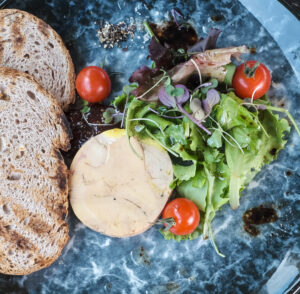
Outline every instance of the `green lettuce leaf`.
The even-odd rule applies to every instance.
[[[191,178],[195,176],[196,170],[196,162],[191,161],[191,164],[189,165],[181,165],[173,164],[173,168],[174,176],[181,181],[187,181]]]
[[[160,232],[163,236],[165,240],[174,240],[178,242],[186,240],[192,240],[196,239],[202,235],[202,231],[203,231],[202,225],[199,225],[193,233],[186,235],[176,235],[167,230],[161,229],[160,228]]]
[[[194,202],[201,211],[205,212],[206,206],[206,200],[208,189],[208,183],[205,175],[202,170],[198,170],[196,174],[191,180],[182,182],[177,188],[178,193],[183,197],[184,197]]]
[[[222,136],[220,131],[219,130],[215,130],[209,138],[208,137],[207,144],[211,147],[216,148],[220,148],[222,145]]]
[[[265,110],[259,113],[259,119],[266,132],[266,133],[260,128],[253,130],[252,125],[246,131],[244,127],[235,128],[232,133],[236,140],[248,147],[243,149],[244,154],[236,147],[231,145],[226,142],[225,147],[225,155],[227,163],[231,173],[229,188],[230,205],[235,210],[239,205],[240,193],[261,169],[264,165],[269,163],[276,158],[279,150],[283,149],[286,142],[283,135],[291,130],[286,119],[280,119],[278,115],[274,115],[269,110]],[[245,139],[244,136],[248,136],[250,140]]]
[[[168,126],[165,132],[165,133],[169,138],[171,145],[178,143],[182,145],[185,145],[187,142],[185,135],[185,130],[183,124],[178,125],[172,124]]]

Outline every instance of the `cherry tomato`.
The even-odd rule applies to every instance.
[[[237,67],[234,75],[232,84],[234,89],[237,96],[241,98],[252,98],[253,94],[253,99],[257,99],[261,97],[266,94],[269,89],[271,82],[271,75],[268,69],[264,64],[260,63],[256,69],[252,77],[248,77],[245,72],[247,72],[247,66],[250,70],[258,61],[247,61],[246,64],[247,65],[245,68],[245,64],[242,64]]]
[[[162,215],[164,219],[173,217],[176,224],[169,229],[173,234],[180,235],[186,235],[192,233],[196,229],[199,224],[200,218],[200,214],[199,210],[196,205],[192,201],[185,198],[176,198],[167,204],[164,209]]]
[[[111,81],[108,75],[105,70],[99,67],[95,66],[89,66],[81,70],[76,79],[76,89],[81,98],[89,102],[93,103],[102,101],[110,94],[111,88]]]

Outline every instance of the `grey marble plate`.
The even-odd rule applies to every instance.
[[[300,140],[293,130],[286,148],[280,154],[277,160],[263,169],[244,192],[239,209],[233,212],[228,205],[219,212],[213,223],[215,238],[221,252],[225,254],[227,258],[222,258],[217,255],[209,241],[197,240],[178,243],[164,240],[155,227],[136,237],[124,239],[117,239],[106,237],[90,230],[81,224],[70,210],[68,221],[70,228],[70,240],[58,261],[48,268],[24,277],[0,276],[0,293],[284,293],[291,292],[299,280],[300,248],[299,220],[300,216]],[[142,1],[76,0],[69,1],[61,0],[18,0],[10,2],[9,7],[23,9],[35,14],[46,21],[60,33],[69,49],[74,60],[77,72],[86,65],[99,65],[105,60],[107,71],[122,72],[122,75],[114,76],[112,97],[119,92],[133,70],[143,63],[147,63],[147,46],[149,38],[142,29],[142,24],[145,18],[156,22],[167,18],[170,10],[176,6],[187,15],[200,34],[205,34],[210,27],[219,27],[223,32],[218,43],[219,47],[245,44],[256,49],[257,53],[249,58],[256,58],[268,65],[272,72],[273,82],[271,91],[272,103],[289,108],[296,120],[300,123],[300,94],[299,81],[296,76],[300,57],[299,50],[300,46],[299,33],[276,20],[276,16],[283,20],[286,14],[288,23],[296,20],[279,5],[270,10],[275,1],[228,1],[200,0],[182,1],[146,0]],[[120,48],[106,50],[100,46],[96,33],[100,20],[116,23],[120,21],[133,22],[138,26],[134,40],[123,44]],[[248,209],[261,204],[271,205],[278,210],[279,221],[261,227],[261,234],[253,239],[243,231],[242,214]],[[255,16],[258,16],[272,34],[268,32]],[[213,16],[222,16],[218,22],[211,21]],[[123,47],[129,48],[127,52],[122,51]],[[243,2],[249,10],[240,3]]]

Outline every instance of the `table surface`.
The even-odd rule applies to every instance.
[[[110,238],[92,231],[81,224],[71,211],[68,217],[70,228],[70,240],[59,259],[50,267],[27,276],[17,277],[0,275],[0,293],[184,293],[285,293],[294,287],[299,279],[300,250],[299,246],[300,192],[300,140],[293,130],[286,147],[275,162],[265,167],[243,193],[239,209],[233,212],[227,204],[219,213],[213,222],[215,238],[221,252],[225,254],[227,258],[222,258],[217,255],[209,241],[200,239],[182,242],[164,241],[157,229],[153,228],[136,237],[121,239]],[[284,104],[300,124],[300,97],[299,76],[300,53],[299,31],[294,31],[299,23],[282,5],[274,1],[244,0],[203,1],[199,0],[183,1],[148,0],[138,1],[121,0],[117,1],[101,0],[68,1],[60,0],[17,0],[11,2],[8,7],[23,9],[36,15],[51,25],[62,37],[71,53],[77,72],[86,65],[100,65],[104,60],[107,71],[122,72],[122,75],[114,76],[112,97],[117,94],[126,83],[131,72],[144,63],[150,63],[146,60],[149,37],[141,27],[145,19],[156,22],[167,19],[169,10],[176,7],[189,16],[191,22],[200,35],[204,35],[210,27],[218,27],[223,31],[218,42],[218,47],[244,45],[256,48],[257,53],[246,58],[256,58],[269,66],[274,82],[270,91],[273,104]],[[123,20],[128,23],[133,21],[137,27],[135,38],[118,48],[107,50],[101,47],[97,35],[100,20],[116,23]],[[243,231],[242,216],[245,211],[261,204],[269,204],[276,208],[279,216],[279,221],[261,227],[261,234],[255,239]],[[212,22],[212,16],[222,16],[220,21]],[[126,52],[122,51],[123,46],[130,49]],[[295,26],[287,26],[295,21]]]

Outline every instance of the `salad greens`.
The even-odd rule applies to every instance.
[[[200,211],[200,223],[194,232],[184,236],[176,235],[165,229],[160,230],[165,239],[184,240],[192,240],[200,236],[210,239],[217,253],[222,256],[215,243],[211,224],[218,210],[228,202],[234,210],[238,207],[241,193],[263,166],[269,163],[276,158],[279,150],[283,149],[286,143],[285,135],[291,131],[287,120],[276,115],[272,111],[281,112],[287,115],[300,135],[300,130],[292,117],[287,110],[271,106],[266,95],[256,101],[238,98],[231,89],[236,66],[231,62],[231,58],[249,52],[245,46],[215,49],[220,30],[212,28],[206,38],[201,38],[192,46],[177,49],[158,39],[146,21],[145,26],[152,38],[149,47],[149,56],[154,63],[152,68],[143,65],[132,74],[129,80],[132,84],[123,88],[123,93],[114,99],[105,116],[108,122],[121,121],[125,128],[128,139],[133,135],[141,139],[151,138],[169,152],[173,165],[174,179],[169,187],[176,191],[175,195],[186,198],[194,202]],[[196,72],[199,76],[199,83],[192,91],[188,89],[186,81]],[[172,14],[179,31],[186,27],[181,23],[184,17],[174,9]],[[182,60],[177,63],[177,54],[182,54]],[[205,81],[202,83],[203,70]]]
[[[177,191],[176,195],[190,199],[197,205],[201,214],[201,220],[197,229],[191,234],[184,236],[173,235],[170,231],[160,230],[166,239],[173,239],[178,241],[197,238],[202,234],[204,238],[210,238],[214,245],[211,223],[217,212],[225,204],[229,202],[232,208],[236,209],[239,204],[240,193],[264,165],[275,159],[279,150],[283,148],[286,142],[283,136],[291,130],[287,120],[276,115],[266,108],[269,104],[267,97],[254,101],[258,105],[267,105],[260,110],[254,108],[248,109],[238,97],[232,92],[219,94],[217,90],[211,88],[213,81],[182,99],[186,92],[180,92],[181,96],[177,97],[176,87],[167,89],[159,103],[149,102],[137,99],[133,95],[125,93],[115,98],[112,103],[116,108],[123,109],[127,100],[127,110],[125,118],[125,128],[129,137],[136,136],[141,139],[149,137],[156,141],[169,152],[173,163],[174,177],[171,187]],[[197,100],[198,110],[204,112],[198,116],[191,109]],[[205,129],[209,130],[209,134],[195,123],[195,119],[200,123],[205,125]],[[179,102],[184,111],[178,106]],[[166,87],[170,85],[168,80]],[[188,115],[180,115],[185,112]],[[190,119],[191,115],[194,119]]]

